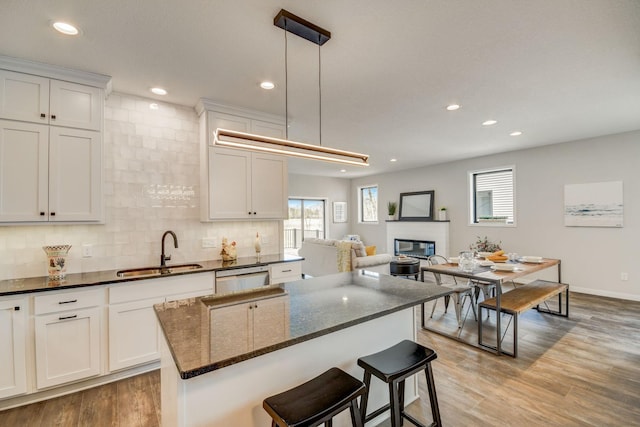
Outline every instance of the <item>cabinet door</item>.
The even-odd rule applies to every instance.
[[[48,126],[35,124],[0,120],[0,221],[7,222],[40,221],[48,221]]]
[[[26,299],[18,299],[16,300],[0,301],[0,344],[0,388],[0,399],[19,394],[26,393],[26,353],[25,349],[26,321]]]
[[[253,348],[252,337],[252,304],[247,303],[212,309],[210,312],[210,353],[212,362],[226,359],[249,351]]]
[[[109,305],[109,370],[113,371],[160,359],[160,339],[158,322],[152,305],[164,302],[164,298],[160,297],[153,299],[149,299],[127,303]]]
[[[251,160],[251,153],[240,150],[209,147],[209,219],[235,219],[252,217],[250,196],[251,186],[250,180]]]
[[[93,87],[63,81],[51,80],[50,87],[50,124],[60,126],[94,130],[99,131],[102,126],[102,110],[103,98],[101,89]]]
[[[261,153],[253,153],[252,161],[251,192],[252,207],[253,217],[259,218],[278,219],[284,219],[287,215],[288,181],[286,157]]]
[[[32,122],[45,124],[49,123],[49,79],[26,74],[17,73],[3,70],[0,70],[0,118]]]
[[[94,376],[100,374],[100,307],[62,312],[49,315],[35,316],[36,373],[36,384],[38,389],[49,387]]]
[[[251,120],[251,133],[264,136],[282,139],[286,139],[286,131],[284,126],[279,124],[268,122],[261,121],[257,120]]]
[[[100,220],[102,211],[101,200],[102,173],[101,168],[102,157],[101,146],[101,136],[97,132],[55,127],[50,127],[50,138],[49,163],[50,170],[49,183],[49,221],[95,221]]]
[[[287,295],[279,297],[256,301],[253,310],[253,350],[258,349],[284,341],[289,337],[289,300]]]

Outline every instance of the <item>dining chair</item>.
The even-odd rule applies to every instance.
[[[476,321],[477,319],[476,309],[473,296],[474,288],[469,281],[463,285],[458,283],[453,276],[453,283],[445,283],[442,279],[441,274],[437,273],[433,273],[437,285],[447,287],[453,290],[453,292],[450,296],[455,305],[455,311],[458,328],[462,328],[462,306],[463,308],[465,298],[468,298]],[[444,257],[440,255],[430,255],[427,260],[430,265],[446,264],[449,261]],[[430,317],[432,318],[436,308],[438,300],[435,299]],[[448,304],[447,299],[445,299],[445,313],[447,312]]]

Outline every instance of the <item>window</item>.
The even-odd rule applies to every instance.
[[[365,223],[376,223],[378,220],[378,188],[377,185],[374,186],[359,187],[359,204],[360,222]]]
[[[303,240],[308,237],[319,238],[325,238],[325,201],[316,199],[299,199],[291,198],[288,202],[288,218],[284,222],[284,247],[287,254],[297,255],[297,249],[299,249]]]
[[[514,183],[515,167],[508,167],[469,172],[470,196],[470,224],[479,224],[496,225],[507,224],[511,225],[515,224],[515,187]]]

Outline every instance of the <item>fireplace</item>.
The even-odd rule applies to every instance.
[[[394,238],[394,255],[404,255],[415,258],[426,259],[430,256],[436,254],[436,241],[406,239],[402,239]]]

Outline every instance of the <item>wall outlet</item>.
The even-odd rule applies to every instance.
[[[202,248],[216,248],[217,246],[217,239],[211,238],[203,238],[202,241]]]
[[[629,277],[628,279],[628,273],[626,272],[621,272],[620,275],[620,280],[623,281],[628,281]]]
[[[92,257],[93,255],[93,245],[91,244],[82,244],[82,257],[85,258]]]

